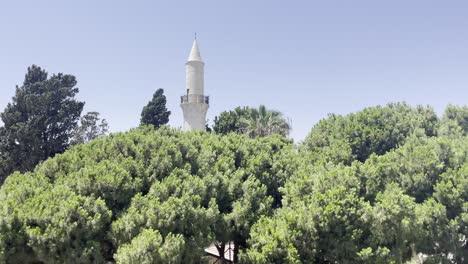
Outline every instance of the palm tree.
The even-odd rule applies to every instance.
[[[251,137],[261,137],[270,135],[275,134],[279,134],[284,136],[288,135],[290,130],[290,126],[286,120],[283,116],[281,112],[273,110],[267,110],[264,105],[260,105],[258,109],[250,108],[248,115],[241,118],[241,129],[242,133],[249,135]]]

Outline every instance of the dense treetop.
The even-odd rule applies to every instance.
[[[166,98],[164,94],[164,89],[157,89],[152,98],[147,105],[143,107],[140,121],[140,125],[151,125],[157,128],[168,123],[171,112],[167,110],[166,105]]]
[[[466,107],[449,106],[440,120],[429,107],[411,107],[405,104],[393,104],[383,107],[371,107],[347,116],[332,115],[318,123],[302,145],[293,145],[292,141],[280,135],[253,138],[233,133],[225,135],[203,132],[182,132],[162,126],[159,130],[147,125],[124,133],[112,134],[75,147],[42,163],[31,172],[12,174],[0,189],[0,262],[27,263],[98,263],[106,261],[121,263],[199,263],[206,260],[204,249],[215,241],[219,251],[224,251],[224,244],[232,240],[236,246],[236,261],[244,263],[404,263],[419,257],[427,259],[425,263],[461,263],[467,260],[468,206],[468,147]]]
[[[432,108],[419,106],[417,108],[413,108],[404,103],[398,103],[396,104],[390,104],[384,107],[379,106],[366,108],[359,112],[350,114],[345,117],[338,115],[332,114],[326,119],[322,119],[312,130],[305,140],[305,147],[309,150],[313,152],[319,151],[322,155],[329,151],[331,156],[336,157],[335,162],[343,162],[349,164],[355,160],[364,161],[373,153],[380,155],[394,148],[403,143],[408,136],[417,129],[422,129],[427,136],[435,136],[438,123],[437,116]]]

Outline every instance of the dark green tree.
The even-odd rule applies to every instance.
[[[154,94],[152,100],[148,102],[148,103],[143,109],[141,115],[140,125],[151,125],[157,128],[168,123],[171,112],[167,110],[166,105],[166,98],[164,95],[164,90],[160,88]]]
[[[96,138],[101,135],[106,135],[108,132],[108,122],[104,119],[99,119],[99,112],[89,112],[80,118],[80,125],[76,130],[72,140],[73,145],[86,143]]]
[[[250,114],[251,108],[247,107],[236,107],[234,110],[222,112],[220,115],[215,117],[213,129],[215,133],[222,134],[227,134],[232,132],[237,133],[241,133],[242,124],[241,121],[242,118],[247,118]]]
[[[65,151],[68,147],[85,102],[76,101],[75,96],[78,92],[77,83],[75,76],[60,73],[52,75],[49,79],[47,72],[33,64],[28,70],[23,85],[17,86],[13,102],[8,104],[1,116],[4,126],[0,132],[1,139],[0,144],[1,161],[0,182],[4,180],[7,175],[17,170],[22,172],[31,170],[41,161]]]

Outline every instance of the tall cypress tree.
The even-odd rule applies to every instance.
[[[164,90],[160,88],[155,92],[151,101],[149,101],[147,105],[142,109],[140,124],[143,125],[152,125],[157,128],[169,122],[169,117],[171,112],[167,110],[166,105],[166,98],[164,95]]]

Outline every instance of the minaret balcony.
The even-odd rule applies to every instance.
[[[188,95],[181,96],[181,104],[190,103],[200,103],[209,104],[209,96],[199,95],[190,94]]]

